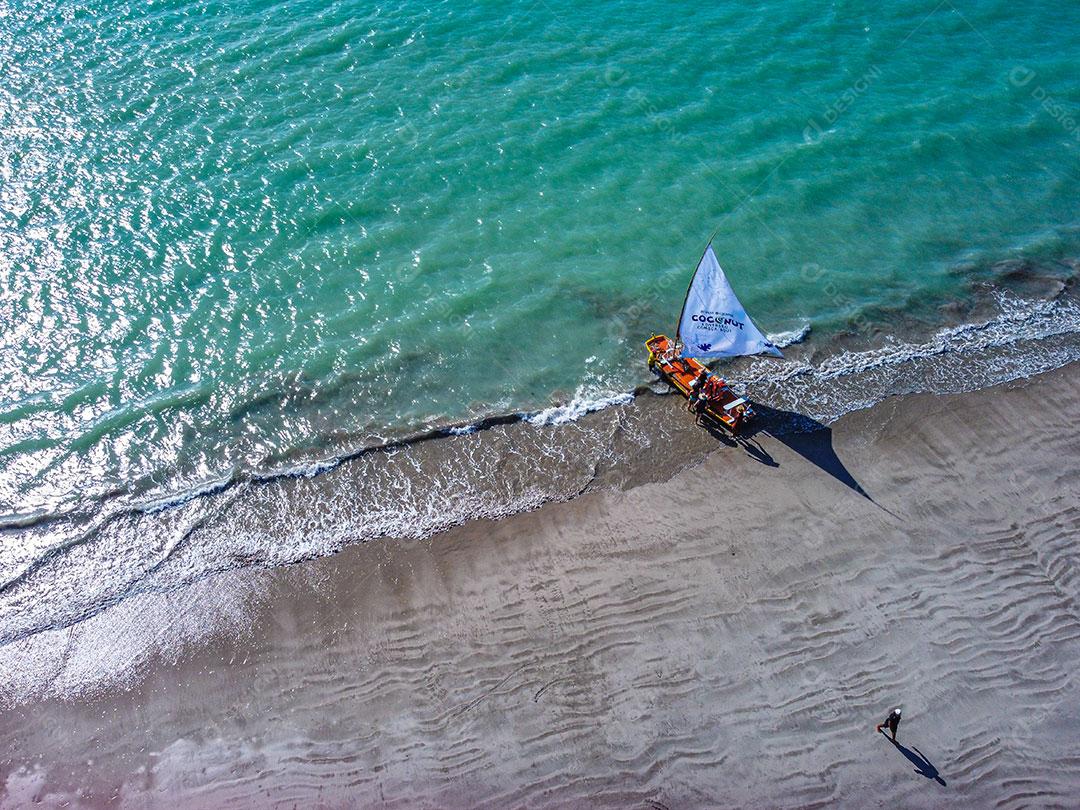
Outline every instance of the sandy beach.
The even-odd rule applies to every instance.
[[[1076,432],[1080,370],[1075,364],[1033,379],[967,394],[895,397],[816,431],[773,436],[765,430],[739,446],[695,429],[675,397],[638,397],[639,421],[667,426],[647,459],[692,458],[673,478],[650,466],[600,474],[575,498],[500,520],[473,521],[420,541],[386,538],[300,565],[223,574],[178,592],[147,596],[83,645],[124,645],[126,627],[169,637],[158,616],[213,624],[213,633],[133,661],[129,679],[61,695],[43,681],[39,696],[8,701],[0,722],[0,803],[4,807],[358,807],[399,808],[616,807],[620,808],[803,807],[1075,806],[1080,779],[1080,552],[1080,437]],[[873,730],[893,706],[904,707],[898,747]],[[62,682],[78,657],[67,651],[50,676]]]
[[[1080,808],[1080,219],[1076,191],[1080,112],[1080,3],[852,3],[478,2],[0,3],[0,810],[508,810],[713,810],[717,808]],[[697,424],[681,391],[738,432]],[[877,729],[900,706],[899,739]]]

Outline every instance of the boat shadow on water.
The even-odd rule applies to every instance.
[[[781,466],[760,442],[758,437],[767,436],[782,444],[859,495],[883,509],[855,478],[835,452],[832,439],[832,428],[804,414],[774,408],[755,402],[753,407],[757,417],[735,436],[714,422],[705,421],[701,423],[717,440],[730,447],[740,447],[750,456],[763,465],[775,468]]]

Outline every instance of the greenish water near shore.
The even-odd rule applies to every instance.
[[[1003,260],[1046,267],[1080,254],[1076,188],[1080,135],[1080,5],[892,2],[855,7],[784,0],[762,9],[655,2],[474,4],[178,3],[103,2],[0,5],[0,382],[0,512],[32,512],[126,488],[178,488],[424,425],[626,391],[643,380],[639,340],[673,325],[689,273],[714,227],[717,252],[749,311],[765,331],[833,335],[869,324],[886,333],[901,317],[935,325]]]

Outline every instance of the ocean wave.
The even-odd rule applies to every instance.
[[[1036,301],[1021,299],[1006,293],[999,293],[995,296],[1001,314],[989,320],[940,329],[930,340],[923,342],[906,342],[892,339],[882,348],[859,351],[844,351],[825,359],[816,367],[804,367],[799,371],[809,371],[827,380],[886,366],[893,366],[948,353],[971,352],[1003,347],[1025,340],[1040,339],[1062,334],[1080,332],[1080,308],[1074,302],[1062,300]]]
[[[142,592],[171,590],[215,573],[244,567],[285,565],[336,552],[347,545],[381,537],[422,538],[474,519],[495,519],[575,496],[600,482],[619,480],[619,470],[639,462],[643,452],[664,453],[668,428],[648,407],[624,409],[650,388],[621,393],[605,393],[602,381],[580,388],[570,401],[535,411],[492,416],[467,424],[445,425],[392,442],[365,447],[343,457],[303,464],[271,474],[220,480],[130,506],[117,502],[99,504],[96,514],[39,521],[25,516],[5,527],[7,548],[18,552],[9,559],[0,579],[0,641],[16,640],[50,628],[64,627]],[[743,361],[723,371],[731,382],[762,404],[811,417],[824,424],[895,394],[923,391],[951,392],[970,390],[1045,371],[1080,358],[1080,308],[1073,300],[1031,301],[1000,294],[996,317],[939,330],[926,340],[887,339],[882,345],[860,351],[840,350],[819,360]],[[668,475],[683,459],[666,457],[652,467]]]
[[[767,334],[768,340],[773,343],[776,347],[782,349],[802,342],[808,337],[811,332],[811,322],[807,322],[797,329]]]
[[[1017,342],[1080,332],[1080,308],[1075,301],[1061,297],[1051,300],[1029,300],[1001,291],[993,296],[1000,314],[989,320],[942,328],[928,340],[907,342],[890,336],[881,347],[863,350],[840,350],[815,364],[807,360],[753,360],[737,369],[722,372],[733,385],[766,403],[777,395],[783,401],[785,386],[804,387],[808,381],[820,382],[835,381],[938,356],[1006,347]],[[670,389],[661,381],[652,379],[630,392],[603,392],[601,386],[581,386],[570,400],[537,410],[494,414],[469,423],[452,424],[363,445],[347,453],[260,472],[248,472],[196,482],[183,489],[131,499],[108,499],[93,517],[96,524],[129,510],[150,513],[170,510],[230,488],[243,481],[270,482],[283,477],[319,477],[345,462],[370,453],[392,452],[416,443],[447,437],[465,437],[499,426],[523,421],[535,426],[564,426],[607,408],[629,405],[642,390],[662,394]],[[15,531],[74,517],[90,517],[83,511],[38,511],[0,516],[0,530]],[[872,405],[876,399],[855,396],[845,408],[826,411],[815,410],[811,396],[800,400],[818,418],[831,421],[848,411]],[[769,335],[770,340],[783,349],[806,341],[813,330],[809,321],[798,328]],[[985,386],[1005,381],[998,375],[985,378]]]
[[[1053,301],[1025,301],[1006,294],[998,294],[998,303],[1002,310],[1000,315],[988,321],[941,329],[928,341],[921,343],[908,343],[898,342],[878,349],[859,352],[846,351],[823,361],[818,369],[823,378],[828,379],[883,366],[898,364],[942,354],[965,351],[973,351],[1005,346],[1022,340],[1037,339],[1080,330],[1080,309],[1073,304],[1065,304]]]
[[[478,425],[474,424],[467,424],[469,425],[458,426],[447,428],[445,431],[447,435],[458,436],[466,436],[475,433],[480,429]]]
[[[166,510],[177,507],[201,497],[223,491],[233,483],[234,479],[229,477],[224,477],[202,483],[184,490],[139,502],[135,507],[139,511],[150,513]]]
[[[579,390],[570,402],[562,405],[554,406],[526,415],[524,420],[535,425],[561,425],[576,421],[584,416],[613,406],[626,405],[633,401],[634,397],[633,393],[621,393],[603,396],[592,396]]]
[[[1075,300],[1061,297],[1052,300],[1024,299],[1002,291],[994,295],[999,314],[987,320],[942,328],[926,341],[906,341],[889,336],[881,346],[863,350],[840,350],[815,364],[807,360],[783,363],[755,361],[730,378],[735,385],[752,390],[757,399],[778,403],[828,424],[848,412],[872,406],[888,396],[915,392],[956,393],[994,385],[1055,368],[1080,357],[1080,346],[1047,346],[1046,341],[1080,335],[1080,307]]]

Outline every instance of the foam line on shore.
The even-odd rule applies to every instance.
[[[814,395],[805,392],[797,401],[790,396],[791,391],[943,355],[1001,349],[1023,341],[1035,341],[1059,335],[1080,334],[1080,308],[1074,300],[1060,296],[1051,300],[1027,300],[1001,291],[993,296],[1000,313],[991,319],[942,328],[926,341],[904,341],[889,337],[881,347],[863,350],[844,349],[815,363],[811,359],[760,360],[728,369],[722,366],[717,369],[738,388],[767,403],[772,396],[780,397],[788,408],[806,407],[807,413],[826,424],[853,410],[869,407],[889,392],[853,397],[845,404],[827,396],[828,408],[815,407]],[[637,395],[653,389],[643,384],[630,391],[616,391],[603,386],[581,387],[570,400],[537,410],[492,414],[472,421],[441,424],[396,438],[365,443],[348,453],[265,471],[236,471],[229,477],[194,483],[185,489],[127,500],[122,492],[103,502],[96,517],[130,509],[153,511],[172,508],[241,483],[268,481],[291,476],[314,477],[369,453],[388,452],[436,439],[465,436],[500,426],[523,422],[539,427],[556,427],[575,422],[597,411],[630,404]],[[0,531],[26,529],[58,519],[86,517],[77,510],[0,516]],[[812,334],[808,322],[798,329],[771,336],[781,348],[801,344]],[[1007,379],[999,374],[973,381],[957,391],[996,384]],[[1017,377],[1027,368],[1021,363],[1015,365]],[[1033,364],[1031,374],[1046,369]]]
[[[108,605],[140,593],[172,589],[216,572],[252,566],[274,567],[333,553],[350,544],[382,537],[422,538],[472,520],[501,518],[557,500],[567,500],[595,486],[624,486],[628,481],[659,480],[702,458],[709,445],[687,434],[677,443],[670,436],[692,430],[643,385],[630,394],[580,391],[569,403],[540,411],[499,415],[476,421],[435,427],[401,440],[360,449],[353,454],[263,475],[248,475],[132,505],[115,500],[91,514],[28,522],[0,533],[0,538],[11,551],[0,574],[0,640],[13,641],[50,628],[70,626]],[[929,340],[828,356],[821,361],[761,362],[721,370],[777,415],[772,431],[817,429],[845,413],[899,393],[924,391],[961,392],[1034,374],[1080,359],[1080,310],[1072,301],[1028,302],[1003,297],[999,315],[986,321],[940,330]]]
[[[727,445],[691,470],[632,492],[600,492],[493,524],[472,522],[428,543],[370,543],[300,566],[228,571],[167,592],[135,595],[69,629],[48,631],[0,648],[1,741],[12,751],[48,751],[43,771],[7,781],[8,796],[122,795],[132,801],[247,805],[267,800],[379,804],[452,807],[635,805],[694,806],[821,805],[860,801],[867,783],[881,785],[904,806],[936,808],[946,795],[967,806],[1022,805],[1034,795],[1066,805],[1075,764],[1066,734],[1077,706],[1078,587],[1075,539],[1080,522],[1075,496],[1077,437],[1070,420],[1080,393],[1076,366],[1025,383],[952,397],[909,396],[845,418],[831,430],[795,443],[760,434],[757,455]],[[680,434],[652,433],[654,441],[619,467],[657,463],[656,452],[674,444],[680,454],[704,440],[672,398],[642,397],[635,405],[585,418],[612,443],[626,435],[636,412],[649,427],[686,426]],[[811,463],[814,448],[831,451],[901,519],[881,511]],[[927,768],[914,774],[908,756],[873,733],[873,725],[895,704],[905,707],[900,740]],[[311,495],[320,477],[291,479],[304,488],[283,496]],[[1013,414],[1046,409],[1017,433]],[[490,440],[482,434],[425,448]],[[116,733],[102,746],[102,717]],[[549,435],[578,434],[574,423]]]

